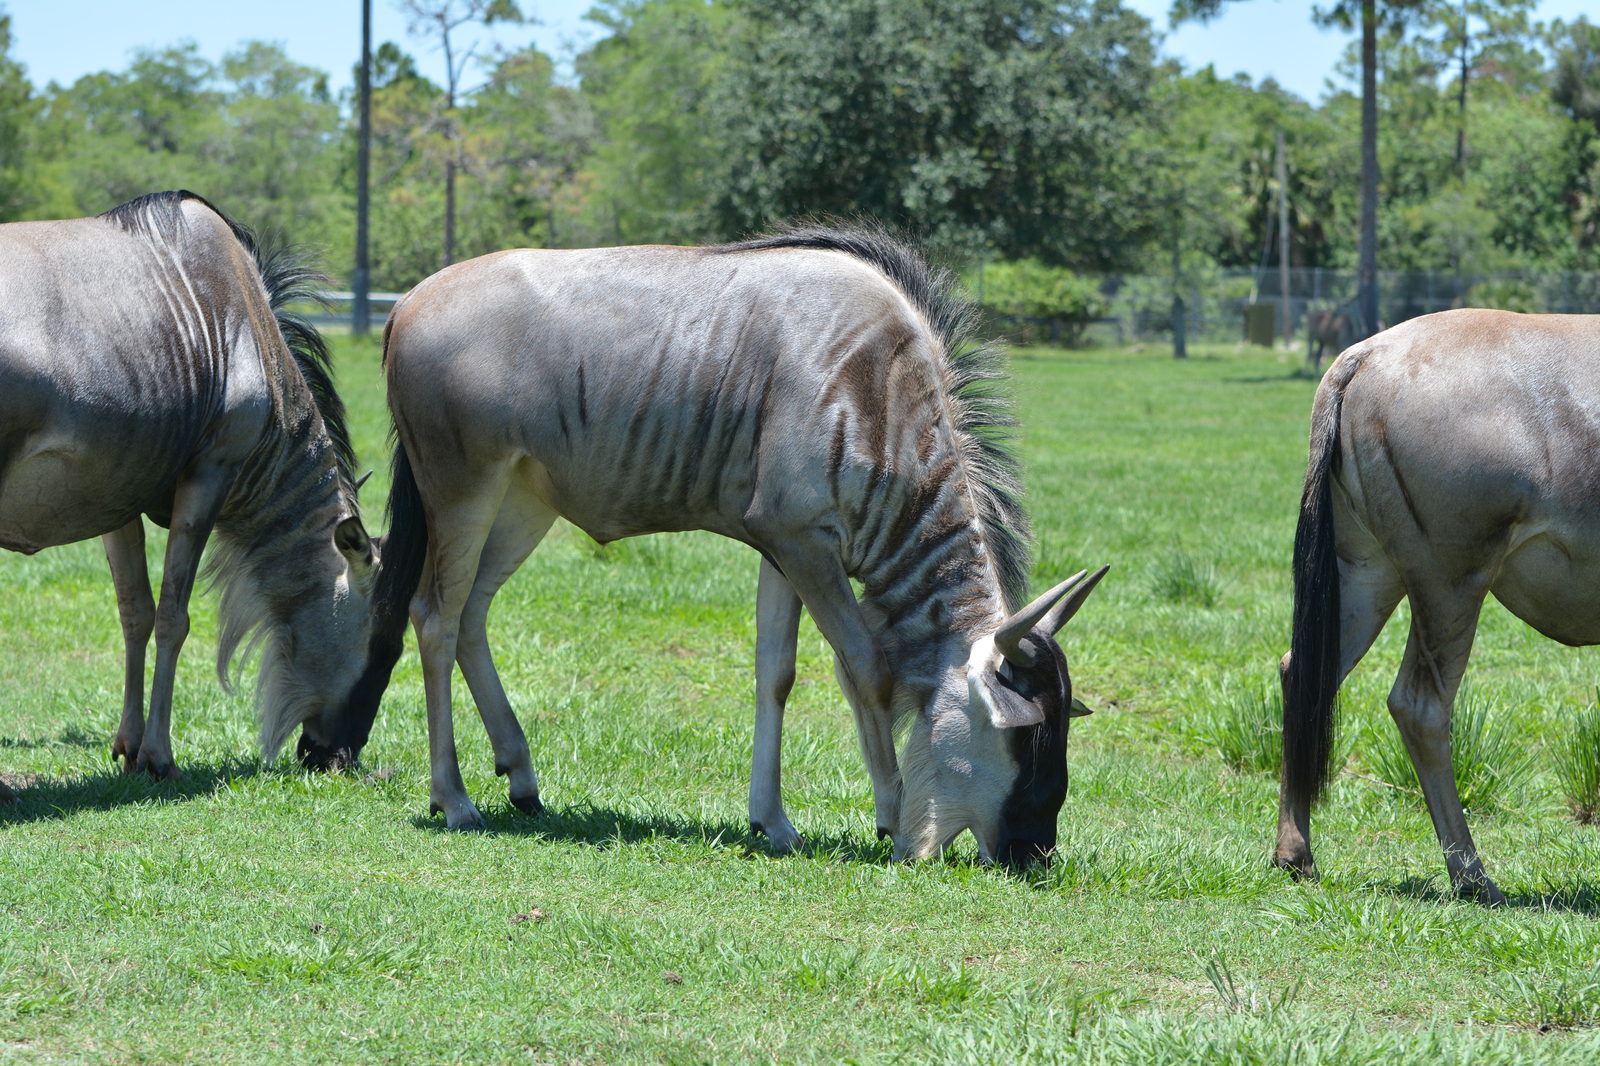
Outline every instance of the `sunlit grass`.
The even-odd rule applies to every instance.
[[[1182,365],[1152,349],[1015,353],[1024,463],[1039,546],[1035,587],[1106,562],[1113,570],[1062,635],[1077,695],[1097,711],[1071,729],[1071,783],[1054,864],[1019,877],[976,865],[967,839],[945,861],[899,867],[875,835],[871,796],[830,651],[807,621],[785,733],[785,801],[808,846],[779,860],[745,826],[752,705],[754,552],[705,534],[595,544],[561,523],[497,599],[490,629],[502,676],[529,737],[548,812],[532,820],[511,808],[464,685],[457,683],[456,732],[467,786],[485,811],[486,833],[453,835],[427,814],[428,772],[420,668],[405,655],[360,769],[322,776],[256,758],[248,692],[223,694],[213,675],[215,603],[200,595],[179,672],[174,745],[185,779],[164,784],[121,776],[107,756],[121,697],[116,602],[96,543],[0,560],[0,772],[22,786],[24,804],[0,816],[0,1062],[367,1063],[371,1062],[1144,1064],[1590,1063],[1600,1057],[1592,972],[1600,953],[1600,834],[1570,818],[1551,760],[1592,701],[1600,659],[1546,642],[1491,603],[1475,646],[1471,682],[1535,757],[1529,775],[1473,827],[1510,907],[1494,912],[1453,901],[1426,812],[1372,781],[1364,746],[1313,818],[1321,882],[1294,884],[1268,864],[1276,807],[1276,666],[1288,636],[1289,556],[1313,384],[1293,376],[1301,354],[1200,349]],[[341,376],[362,458],[378,472],[363,493],[370,528],[381,527],[384,423],[375,345],[339,342]],[[1344,735],[1395,730],[1383,705],[1404,641],[1404,607],[1342,693]],[[1182,550],[1213,596],[1159,595],[1150,578]]]

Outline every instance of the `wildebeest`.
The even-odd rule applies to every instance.
[[[1484,599],[1490,592],[1512,613],[1548,637],[1569,645],[1600,644],[1600,361],[1600,320],[1590,316],[1534,316],[1487,310],[1455,310],[1412,319],[1342,353],[1315,394],[1309,458],[1294,550],[1295,599],[1291,650],[1284,660],[1284,760],[1275,859],[1300,875],[1315,872],[1309,844],[1309,811],[1330,773],[1334,700],[1338,687],[1371,645],[1402,596],[1410,599],[1411,626],[1404,658],[1387,703],[1413,760],[1456,891],[1492,904],[1504,902],[1478,857],[1455,786],[1450,753],[1450,719]]]
[[[1306,316],[1308,348],[1307,362],[1313,373],[1319,372],[1324,355],[1329,352],[1339,352],[1355,339],[1356,317],[1356,306],[1353,300],[1334,309],[1311,311]]]
[[[293,253],[265,254],[248,233],[192,192],[164,192],[141,197],[97,217],[0,225],[0,547],[25,553],[101,535],[114,580],[125,643],[125,697],[113,751],[127,769],[176,776],[169,737],[175,664],[189,629],[188,602],[207,539],[217,533],[211,568],[222,592],[218,671],[226,686],[230,661],[240,646],[263,654],[257,688],[262,745],[270,757],[298,723],[319,736],[321,709],[346,700],[361,668],[370,628],[369,593],[377,561],[358,514],[348,438],[320,336],[281,308],[315,277]],[[159,607],[152,598],[145,558],[142,514],[169,529]],[[156,658],[146,721],[143,696],[146,644],[155,633]]]
[[[1103,574],[1075,576],[1027,604],[1030,547],[1013,459],[997,436],[1013,423],[993,384],[999,373],[994,351],[971,343],[972,309],[917,255],[879,231],[814,226],[724,247],[505,251],[449,267],[422,282],[395,307],[386,328],[386,374],[398,441],[388,537],[375,600],[373,682],[330,735],[352,753],[364,742],[411,607],[423,666],[432,760],[431,806],[454,828],[480,824],[457,767],[451,712],[451,662],[460,662],[515,805],[537,812],[538,788],[525,739],[496,674],[485,632],[490,601],[559,515],[601,542],[656,531],[707,529],[755,547],[763,556],[758,587],[757,719],[749,817],[780,852],[800,843],[778,790],[781,717],[794,674],[796,630],[802,604],[836,653],[837,676],[855,712],[881,835],[894,835],[897,857],[932,855],[970,827],[982,857],[1017,863],[1052,849],[1065,790],[1068,717],[1085,711],[1072,696],[1066,661],[1054,638]],[[896,719],[910,719],[900,776],[891,733]]]

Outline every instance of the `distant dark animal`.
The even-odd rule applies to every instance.
[[[1491,593],[1512,613],[1548,637],[1570,645],[1600,644],[1600,321],[1592,316],[1534,316],[1487,310],[1456,310],[1413,319],[1343,352],[1315,394],[1308,465],[1294,550],[1294,609],[1291,651],[1283,660],[1285,758],[1275,856],[1279,864],[1304,876],[1315,872],[1309,842],[1309,809],[1330,776],[1334,698],[1343,679],[1367,651],[1402,596],[1411,600],[1410,636],[1388,706],[1410,752],[1456,891],[1490,904],[1504,897],[1485,873],[1466,822],[1451,768],[1450,720],[1485,596]]]
[[[1308,347],[1307,361],[1313,373],[1320,372],[1322,359],[1327,352],[1339,353],[1356,338],[1354,301],[1333,309],[1308,312],[1306,320]]]
[[[897,857],[932,855],[971,828],[983,859],[1020,863],[1053,849],[1065,790],[1068,719],[1086,711],[1073,697],[1066,661],[1054,638],[1105,572],[1073,577],[1028,603],[1029,544],[1012,459],[995,437],[1011,420],[991,390],[999,373],[992,351],[968,344],[972,310],[913,253],[880,233],[815,227],[723,247],[507,251],[451,266],[420,284],[393,311],[386,330],[386,374],[398,438],[389,530],[376,600],[374,679],[384,678],[398,653],[409,602],[423,664],[433,771],[430,803],[456,828],[480,823],[457,766],[451,712],[451,664],[460,663],[517,806],[540,809],[528,748],[492,663],[485,627],[491,600],[560,515],[601,543],[649,532],[705,528],[750,545],[763,554],[758,590],[757,715],[749,818],[779,852],[800,844],[779,792],[781,716],[794,674],[797,626],[803,604],[837,654],[837,676],[855,712],[882,835],[893,835]],[[353,706],[334,742],[357,750],[371,726],[376,703]],[[902,763],[897,764],[892,730],[897,719],[909,724]]]
[[[95,218],[0,225],[0,547],[27,553],[100,535],[113,574],[125,643],[125,687],[121,720],[112,749],[128,769],[175,777],[170,738],[174,670],[189,628],[188,603],[206,541],[217,533],[211,571],[223,590],[218,672],[227,685],[228,664],[240,645],[263,653],[258,688],[262,746],[270,756],[297,724],[317,733],[323,707],[345,702],[359,673],[371,623],[367,593],[377,562],[358,515],[350,449],[320,336],[279,309],[313,277],[292,255],[264,256],[250,235],[192,192],[168,192],[142,197]],[[169,529],[159,608],[150,594],[141,514]],[[147,721],[143,693],[146,644],[154,631],[156,656]]]

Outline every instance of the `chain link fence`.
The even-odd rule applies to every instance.
[[[1600,314],[1600,272],[1474,274],[1470,273],[1379,271],[1381,325],[1388,326],[1416,316],[1457,307],[1491,307],[1522,312]],[[1245,339],[1248,308],[1270,308],[1271,335],[1282,338],[1285,307],[1278,270],[1263,271],[1218,271],[1183,274],[1176,288],[1183,300],[1186,335],[1191,340],[1234,343]],[[1084,339],[1106,343],[1131,343],[1172,337],[1174,284],[1172,276],[1117,275],[1100,278],[1100,289],[1108,310],[1089,327]],[[1357,289],[1355,272],[1316,268],[1291,269],[1287,310],[1292,334],[1304,343],[1308,316],[1320,312],[1345,313],[1352,322],[1359,318],[1354,305]]]

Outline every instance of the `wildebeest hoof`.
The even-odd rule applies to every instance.
[[[437,800],[430,800],[430,815],[444,814],[446,821],[446,828],[453,830],[484,830],[484,824],[480,813],[470,800],[464,799],[460,802],[452,802],[447,805]]]
[[[775,855],[785,855],[795,853],[802,849],[804,840],[785,818],[781,823],[775,823],[770,829],[762,821],[750,820],[751,832],[767,836],[769,851]]]
[[[1274,866],[1289,873],[1295,881],[1316,881],[1319,876],[1315,864],[1310,855],[1307,853],[1300,856],[1287,856],[1280,854],[1274,855],[1273,862]]]
[[[544,807],[537,793],[528,796],[520,797],[514,795],[510,797],[511,804],[528,816],[537,816],[543,813]]]
[[[174,762],[169,759],[159,758],[145,758],[142,754],[135,764],[135,769],[146,774],[155,781],[175,781],[181,779],[181,774]]]
[[[892,839],[893,835],[893,830],[880,825],[876,828],[877,840],[882,841],[888,839]]]

